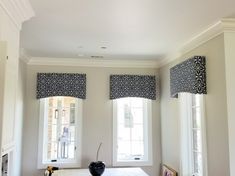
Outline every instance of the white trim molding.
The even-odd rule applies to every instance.
[[[118,111],[120,110],[119,103],[123,100],[117,99],[113,100],[113,151],[112,156],[113,154],[112,166],[127,167],[133,167],[140,166],[138,167],[145,166],[152,166],[153,164],[152,151],[152,100],[141,98],[143,100],[141,100],[143,104],[143,125],[143,132],[144,152],[144,156],[142,159],[138,160],[131,159],[127,160],[118,160],[118,127],[119,123],[118,121],[119,115]],[[125,98],[128,102],[129,100],[127,99],[133,99],[133,97],[127,97],[129,98]]]
[[[30,60],[31,58],[30,54],[23,48],[20,48],[20,55],[19,56],[20,60],[21,60],[27,64]]]
[[[15,146],[15,142],[9,142],[11,143],[6,144],[8,145],[2,146],[1,153],[2,156],[14,150]]]
[[[206,122],[205,111],[205,107],[204,96],[202,95],[197,95],[192,94],[188,93],[180,93],[179,95],[180,111],[180,151],[180,175],[183,176],[197,175],[197,173],[194,173],[194,165],[196,164],[194,160],[194,152],[201,153],[202,161],[201,160],[202,173],[198,175],[208,176],[207,155]],[[193,134],[193,130],[201,131],[201,146],[197,144],[199,148],[194,148],[195,137]],[[195,128],[193,125],[196,119],[192,120],[195,118],[195,113],[199,113],[200,119],[197,123],[201,124],[199,126]],[[197,103],[193,105],[193,97],[196,98],[196,95],[197,96],[198,100],[198,105]],[[195,139],[198,140],[198,138]]]
[[[223,33],[228,32],[235,32],[235,18],[225,18],[209,26],[201,32],[194,35],[188,40],[180,47],[176,51],[171,53],[171,54],[164,58],[159,61],[159,67],[161,67],[177,59],[181,56],[187,53],[201,45],[214,38]]]
[[[39,65],[70,66],[93,67],[103,67],[138,68],[159,68],[177,59],[194,49],[221,34],[228,32],[235,32],[235,18],[225,18],[210,25],[202,31],[194,35],[188,40],[184,42],[184,44],[174,50],[160,60],[146,60],[142,59],[136,60],[127,59],[129,60],[122,59],[118,59],[120,60],[110,58],[104,59],[77,58],[60,58],[38,57],[30,57],[28,54],[26,60],[24,59],[29,65]],[[8,0],[11,1],[17,1],[15,0]],[[5,0],[0,0],[0,2]]]
[[[4,8],[3,9],[13,22],[20,31],[23,22],[27,20],[28,20],[35,15],[32,7],[28,0],[0,0],[0,7]]]
[[[82,149],[82,130],[83,110],[83,101],[82,99],[74,98],[76,103],[75,104],[75,124],[76,128],[75,137],[76,138],[75,145],[76,149],[75,153],[75,157],[73,159],[69,159],[59,160],[59,158],[57,162],[48,161],[47,154],[47,139],[48,127],[47,129],[48,123],[47,119],[48,117],[48,107],[49,109],[48,103],[49,99],[48,98],[44,98],[39,100],[39,108],[40,110],[39,114],[38,143],[38,155],[37,168],[40,169],[45,169],[47,166],[52,164],[53,166],[63,168],[77,168],[81,167]]]
[[[110,59],[100,59],[80,58],[56,58],[38,57],[33,57],[29,60],[28,65],[44,65],[63,66],[71,66],[90,67],[111,67],[130,68],[158,68],[158,64],[157,60],[128,60],[122,59],[124,60]]]

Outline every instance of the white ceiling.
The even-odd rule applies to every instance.
[[[36,16],[24,24],[21,35],[21,46],[29,52],[33,57],[42,57],[87,58],[93,55],[104,56],[104,58],[125,59],[160,59],[164,57],[175,50],[190,38],[217,21],[224,17],[232,17],[235,13],[235,0],[30,0],[36,14]],[[108,47],[104,50],[100,47]]]

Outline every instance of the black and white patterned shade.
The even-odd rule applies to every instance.
[[[126,97],[140,97],[149,99],[156,100],[156,80],[155,76],[143,75],[111,75],[110,78],[110,99],[114,99]]]
[[[206,60],[204,56],[194,56],[194,57],[187,60],[175,66],[170,69],[170,83],[171,97],[177,98],[178,97],[178,93],[182,92],[186,92],[194,94],[205,94],[207,93],[206,80]]]
[[[84,74],[64,73],[38,73],[37,76],[37,99],[49,97],[54,96],[69,96],[84,99],[86,98],[86,75]]]

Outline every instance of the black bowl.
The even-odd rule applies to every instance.
[[[103,173],[105,169],[105,163],[101,161],[96,161],[98,162],[91,162],[89,166],[89,170],[92,176],[101,176]]]

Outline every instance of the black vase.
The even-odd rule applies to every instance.
[[[105,163],[101,161],[96,161],[98,162],[91,162],[89,166],[89,170],[92,176],[101,176],[103,173],[105,169]]]

